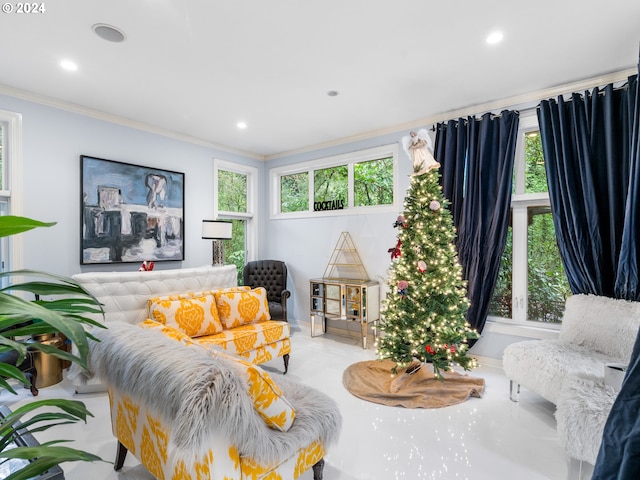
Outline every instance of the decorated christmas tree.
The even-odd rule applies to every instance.
[[[390,267],[388,283],[389,289],[383,302],[381,329],[385,334],[377,342],[378,356],[382,359],[390,359],[396,363],[396,369],[407,367],[407,374],[427,363],[431,363],[436,377],[441,378],[443,373],[456,364],[467,370],[477,366],[475,359],[467,355],[468,340],[478,338],[478,334],[472,330],[466,320],[468,305],[466,286],[454,243],[455,233],[451,214],[439,183],[439,164],[433,159],[424,142],[415,148],[406,148],[414,160],[414,171],[404,205],[404,211],[393,226],[398,229],[396,246],[389,250],[392,262]],[[419,139],[413,132],[411,139],[416,144]]]

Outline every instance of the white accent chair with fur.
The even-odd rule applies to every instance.
[[[504,351],[503,366],[510,383],[510,398],[518,402],[521,385],[530,389],[556,405],[557,428],[561,443],[569,457],[594,464],[601,441],[604,425],[616,395],[614,388],[605,384],[605,365],[611,363],[628,365],[640,324],[640,302],[632,302],[593,295],[580,294],[568,297],[558,339],[528,340],[509,345]]]

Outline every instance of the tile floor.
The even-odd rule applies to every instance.
[[[375,358],[375,351],[361,349],[358,341],[329,334],[312,339],[307,331],[297,331],[292,334],[292,354],[288,376],[326,392],[338,402],[343,416],[343,428],[339,442],[326,457],[325,480],[395,480],[454,479],[484,480],[521,479],[589,479],[591,466],[585,464],[580,472],[578,462],[569,462],[561,449],[556,432],[553,405],[525,389],[521,392],[519,404],[508,399],[508,382],[499,366],[482,365],[469,374],[485,378],[486,387],[483,399],[473,398],[459,405],[433,410],[395,408],[367,402],[353,396],[342,386],[342,372],[352,363]],[[110,430],[107,398],[105,393],[75,394],[72,386],[65,380],[59,384],[41,389],[40,398],[72,397],[84,401],[94,416],[87,424],[63,426],[36,436],[40,442],[55,438],[75,439],[74,445],[96,454],[109,461],[114,460],[116,444]],[[70,463],[62,466],[67,480],[151,480],[152,476],[129,455],[123,469],[117,474],[109,463]],[[12,406],[32,399],[27,389],[20,388],[18,397],[2,392],[0,402]],[[283,366],[279,358],[263,366],[277,377]],[[311,480],[313,476],[310,470],[300,480]]]

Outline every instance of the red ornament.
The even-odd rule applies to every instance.
[[[454,345],[453,344],[450,348],[450,352],[453,353],[457,352],[456,351],[456,346]]]
[[[426,271],[427,267],[426,263],[422,260],[420,260],[417,265],[420,272],[423,273]]]
[[[392,260],[401,256],[401,250],[402,242],[398,239],[396,246],[393,248],[388,249],[388,253],[392,254],[391,255],[391,260]]]
[[[425,349],[428,354],[433,355],[435,354],[435,350],[430,346],[432,345],[426,345]]]
[[[150,262],[144,261],[138,271],[152,271],[154,267],[154,262]]]

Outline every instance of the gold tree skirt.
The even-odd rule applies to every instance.
[[[364,400],[389,406],[399,406],[407,408],[439,408],[453,405],[464,402],[471,396],[480,398],[484,390],[485,382],[483,378],[476,378],[454,372],[443,372],[444,381],[434,377],[432,367],[428,364],[423,364],[419,370],[411,375],[406,374],[404,369],[398,369],[398,375],[393,375],[391,371],[395,363],[389,359],[358,362],[348,367],[343,373],[343,383],[346,389],[354,395]]]

